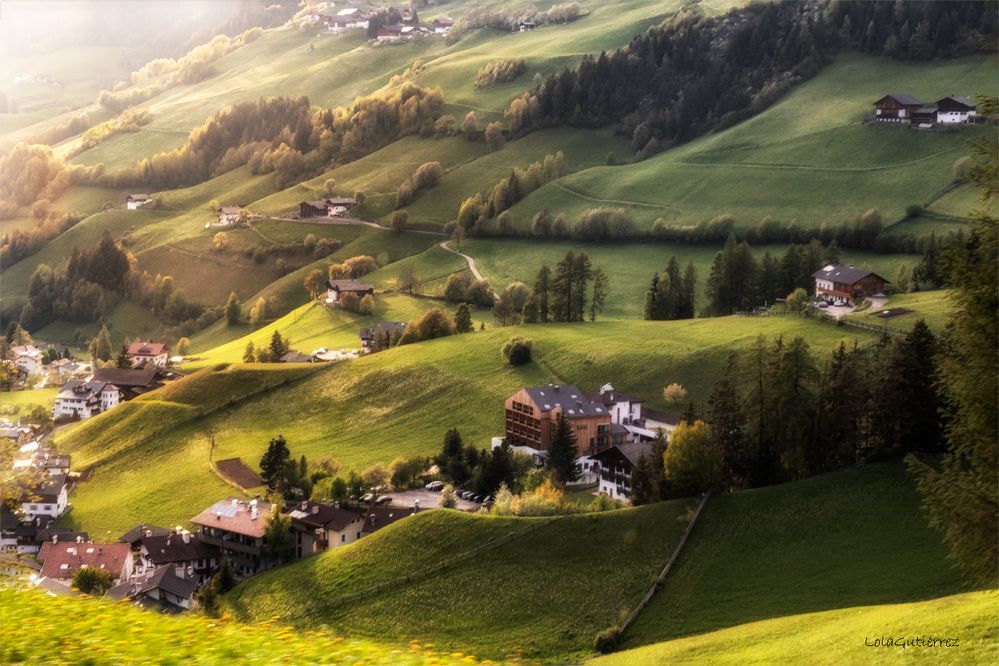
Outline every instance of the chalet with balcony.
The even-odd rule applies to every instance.
[[[869,270],[857,269],[851,266],[828,265],[812,274],[815,281],[815,294],[817,298],[829,301],[844,301],[855,305],[861,303],[866,298],[883,294],[888,280]]]
[[[149,572],[162,567],[171,567],[178,577],[190,579],[199,585],[209,579],[217,569],[221,561],[221,552],[218,546],[204,542],[199,536],[181,528],[164,535],[160,534],[140,537],[137,541],[138,569],[142,572]]]
[[[239,206],[223,206],[218,209],[218,217],[217,226],[232,226],[240,223],[242,218],[243,209]]]
[[[450,17],[442,16],[434,19],[431,23],[431,28],[435,34],[444,35],[449,34],[453,28],[454,21]]]
[[[324,217],[333,218],[346,216],[349,211],[357,205],[355,199],[348,197],[331,197],[321,200],[302,201],[299,205],[299,218],[307,218]]]
[[[228,558],[235,574],[242,576],[250,576],[274,565],[265,555],[265,533],[267,520],[272,510],[271,504],[257,499],[247,500],[229,498],[216,503],[193,518],[191,522],[199,528],[198,536],[202,543],[219,548],[221,557]]]
[[[66,476],[59,474],[51,474],[29,483],[22,483],[20,503],[22,515],[29,520],[38,517],[58,518],[64,514],[68,507],[68,488]]]
[[[643,455],[651,455],[653,450],[651,444],[640,442],[617,444],[596,454],[594,458],[599,466],[599,491],[614,499],[630,502],[634,481],[634,476],[638,466],[639,458]]]
[[[198,608],[196,595],[197,585],[195,580],[178,575],[172,566],[164,566],[141,574],[109,589],[106,594],[107,598],[117,601],[126,600],[147,609],[165,612],[178,612]]]

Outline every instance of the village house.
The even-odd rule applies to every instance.
[[[249,576],[268,568],[274,564],[265,557],[265,535],[266,524],[272,509],[271,503],[255,499],[249,500],[230,498],[217,502],[190,520],[200,528],[199,537],[202,542],[220,549],[222,557],[228,558],[235,574],[241,576]]]
[[[230,226],[238,224],[241,222],[243,209],[239,206],[223,206],[218,209],[218,226]]]
[[[367,29],[369,22],[369,14],[356,7],[349,7],[340,10],[328,21],[331,31],[338,32],[347,29],[358,28]]]
[[[632,443],[616,444],[598,453],[594,457],[599,465],[599,475],[598,488],[599,492],[612,498],[629,502],[633,488],[634,474],[638,467],[639,458],[644,454],[650,455],[653,447],[647,442],[630,442]]]
[[[325,217],[344,217],[356,204],[355,198],[347,197],[329,197],[325,199],[299,202],[299,218]]]
[[[122,535],[116,540],[120,543],[124,543],[129,544],[131,549],[137,552],[139,548],[142,539],[154,536],[165,536],[171,533],[171,530],[152,525],[140,524],[134,527]]]
[[[166,344],[160,343],[136,341],[129,346],[127,353],[133,367],[142,367],[150,363],[160,368],[165,367],[168,357],[168,348]]]
[[[150,195],[142,193],[136,194],[128,194],[126,197],[126,206],[127,210],[135,210],[147,205],[152,201]]]
[[[289,514],[295,539],[296,559],[351,543],[360,538],[364,521],[364,514],[328,504],[304,501],[295,505]]]
[[[54,419],[76,418],[84,420],[117,406],[122,400],[121,391],[111,383],[101,381],[72,379],[65,383],[56,397],[54,409]]]
[[[57,518],[64,514],[68,507],[68,488],[66,476],[61,474],[48,474],[38,479],[22,483],[20,503],[22,515],[28,520],[41,516]]]
[[[851,266],[828,265],[812,274],[815,281],[815,296],[819,299],[836,302],[846,302],[855,306],[868,297],[883,295],[888,281],[870,270],[857,269]]]
[[[518,26],[520,32],[528,32],[533,31],[537,27],[535,22],[529,21],[521,21]]]
[[[443,16],[445,17],[438,17],[433,20],[431,24],[431,28],[435,34],[445,35],[450,33],[453,28],[453,20],[449,17]]]
[[[197,586],[194,580],[178,576],[171,566],[163,566],[137,576],[111,588],[105,594],[106,598],[117,601],[127,600],[147,609],[168,612],[178,612],[198,608],[196,596]]]
[[[910,123],[914,112],[924,106],[922,102],[911,95],[901,94],[888,94],[875,102],[875,122],[887,122]]]
[[[33,345],[17,345],[9,348],[9,359],[23,372],[28,376],[39,375],[43,370],[43,352]]]
[[[110,384],[118,388],[121,393],[121,400],[126,401],[155,389],[163,385],[160,369],[154,363],[140,368],[131,369],[123,368],[97,368],[92,379]]]
[[[69,586],[75,575],[81,568],[88,567],[108,571],[116,583],[129,578],[133,571],[133,562],[129,548],[126,544],[114,543],[96,543],[80,541],[66,542],[55,541],[42,544],[38,556],[38,561],[42,563],[41,577],[53,579]]]
[[[391,25],[379,25],[376,37],[377,41],[403,41],[403,28],[405,27],[400,24],[395,24]]]
[[[374,286],[366,283],[362,283],[352,279],[329,279],[327,283],[327,291],[326,302],[328,305],[340,303],[343,294],[350,293],[360,298],[366,295],[370,295],[374,293]]]
[[[407,324],[404,322],[392,322],[384,321],[372,326],[361,328],[359,334],[363,354],[373,353],[387,348],[395,342],[404,334]]]
[[[171,567],[178,577],[192,579],[195,583],[200,584],[209,579],[219,567],[221,560],[221,553],[218,546],[203,542],[198,536],[183,529],[179,528],[166,534],[142,535],[137,540],[137,569],[143,573],[162,567]]]
[[[975,102],[968,97],[960,96],[948,96],[936,102],[936,122],[943,124],[957,124],[972,123],[976,122],[977,116],[977,106]]]

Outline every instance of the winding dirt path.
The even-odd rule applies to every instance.
[[[456,249],[452,248],[448,245],[448,241],[443,241],[438,245],[443,249],[464,258],[471,272],[477,280],[483,280],[484,278],[476,266],[475,259],[469,255],[463,253]]]

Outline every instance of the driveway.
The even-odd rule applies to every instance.
[[[442,493],[421,489],[397,492],[384,493],[392,498],[392,501],[385,506],[406,507],[413,507],[414,501],[419,500],[419,505],[421,509],[427,509],[438,508],[441,495]],[[457,509],[467,511],[473,511],[478,509],[482,505],[475,503],[459,499],[457,503]]]

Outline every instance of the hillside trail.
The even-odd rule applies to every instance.
[[[270,219],[300,223],[349,226],[366,226],[384,231],[393,231],[393,229],[384,226],[377,223],[350,217],[327,218],[319,217],[302,219],[302,218],[287,216],[267,216]],[[405,231],[409,233],[413,233],[438,236],[447,236],[441,232],[419,229],[406,229]]]
[[[473,275],[478,280],[482,280],[484,279],[477,267],[474,258],[456,249],[452,248],[448,245],[449,241],[443,241],[438,245],[443,249],[457,255],[465,259],[469,269]]]

